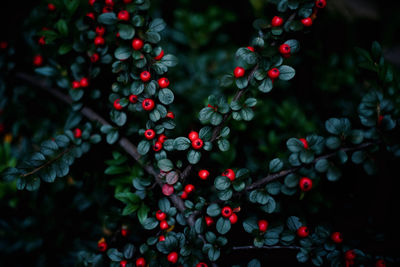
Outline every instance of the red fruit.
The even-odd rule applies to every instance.
[[[175,117],[173,112],[172,111],[168,111],[166,117],[172,119],[176,118]]]
[[[52,11],[56,10],[56,6],[54,4],[50,3],[48,3],[48,6],[47,4],[49,10]]]
[[[82,130],[78,128],[77,127],[74,131],[74,137],[77,138],[81,138],[82,134]]]
[[[312,184],[313,186],[312,180],[307,177],[302,177],[299,182],[299,186],[302,191],[305,192],[306,192],[312,189]]]
[[[176,252],[172,252],[168,254],[167,259],[168,261],[174,264],[178,261],[178,254]]]
[[[113,0],[105,0],[105,4],[109,6],[113,6],[114,4]]]
[[[206,180],[207,179],[209,175],[209,171],[205,170],[200,170],[198,174],[199,178],[203,180]]]
[[[127,263],[127,261],[126,260],[122,260],[121,262],[120,260],[120,266],[122,267],[126,267]]]
[[[199,138],[198,132],[194,131],[191,131],[188,136],[188,138],[192,141],[193,141],[198,138]]]
[[[95,31],[98,36],[103,36],[105,32],[105,28],[102,26],[97,26]]]
[[[183,199],[187,199],[188,195],[188,193],[184,191],[183,191],[180,196],[182,200]]]
[[[303,147],[306,149],[308,149],[309,145],[308,147],[308,143],[306,139],[304,138],[300,138],[299,140],[303,143]]]
[[[273,68],[269,70],[267,74],[268,74],[269,78],[274,79],[278,78],[280,74],[279,70],[277,68]]]
[[[94,13],[90,12],[86,14],[86,18],[87,17],[93,20],[95,19],[95,17]]]
[[[131,3],[133,1],[131,0],[123,0],[124,3],[127,4]]]
[[[300,238],[304,238],[308,236],[309,235],[309,231],[307,227],[306,226],[302,226],[297,229],[297,234]]]
[[[80,82],[79,82],[81,87],[88,87],[89,85],[89,81],[86,77],[82,77],[84,78],[81,78]]]
[[[105,41],[103,37],[101,36],[96,36],[94,40],[95,47],[96,46],[101,46],[105,44]]]
[[[141,71],[140,78],[143,82],[147,82],[151,79],[151,75],[150,72],[146,71],[143,71],[142,73]]]
[[[355,254],[354,250],[349,250],[345,252],[345,259],[348,261],[353,261],[356,257],[356,252]]]
[[[236,67],[234,70],[234,74],[235,78],[239,78],[243,76],[244,76],[245,72],[245,69],[242,67]]]
[[[173,194],[174,192],[174,188],[173,186],[168,184],[164,184],[162,188],[162,193],[167,196],[169,196]]]
[[[91,62],[95,63],[96,62],[100,59],[98,58],[100,58],[98,53],[95,53],[91,55],[90,58]]]
[[[320,9],[325,8],[326,4],[327,4],[326,1],[327,0],[316,0],[315,4],[317,8],[322,8]]]
[[[214,222],[214,221],[211,217],[207,216],[205,216],[205,221],[207,226],[211,226]]]
[[[379,259],[381,260],[376,261],[375,267],[386,267],[386,263],[383,259]]]
[[[284,21],[283,18],[282,18],[278,16],[274,16],[271,22],[272,27],[278,27],[282,25]]]
[[[154,144],[153,149],[156,153],[157,152],[161,150],[163,146],[161,142],[158,141]]]
[[[207,267],[209,266],[205,263],[201,262],[197,264],[196,267]]]
[[[150,140],[154,138],[155,136],[156,135],[154,130],[152,129],[147,129],[144,134],[146,139]]]
[[[203,139],[198,138],[196,140],[195,138],[192,142],[192,147],[197,150],[202,148],[204,144],[202,140]]]
[[[153,110],[155,105],[154,101],[152,99],[146,98],[148,99],[144,99],[142,103],[142,106],[144,110],[149,111]]]
[[[381,125],[382,121],[384,118],[384,116],[383,115],[379,115],[378,120],[378,125]]]
[[[227,177],[232,181],[236,180],[235,179],[235,172],[231,169],[226,169],[222,174],[222,176],[226,176]]]
[[[113,104],[115,109],[117,110],[121,110],[123,108],[121,104],[120,103],[120,99],[116,99],[114,102],[114,104]]]
[[[160,221],[162,221],[166,219],[167,217],[167,215],[163,212],[160,210],[159,209],[156,213],[156,219]]]
[[[236,214],[235,213],[231,213],[233,214],[229,217],[229,222],[230,220],[231,224],[235,224],[237,222],[238,218]]]
[[[128,235],[128,229],[124,228],[122,228],[121,230],[121,234],[124,238],[125,237]]]
[[[160,53],[158,53],[160,54],[155,57],[153,58],[158,61],[162,59],[164,55],[164,51],[162,49]]]
[[[159,239],[159,242],[165,241],[165,237],[166,236],[163,235],[159,236],[158,241]]]
[[[41,36],[38,41],[38,44],[41,45],[45,45],[46,44],[45,37],[43,36]]]
[[[129,12],[125,10],[121,10],[118,14],[118,19],[124,21],[128,21],[130,17]]]
[[[167,141],[167,138],[165,134],[161,134],[158,138],[158,143],[159,141],[162,145],[165,141],[166,139]]]
[[[259,231],[261,232],[265,232],[267,230],[268,226],[268,222],[265,220],[259,220],[258,223]]]
[[[98,244],[98,250],[101,252],[103,252],[107,250],[107,243],[103,240],[105,239],[101,239],[104,241],[99,241]]]
[[[136,262],[136,267],[146,267],[146,262],[144,258],[142,257],[141,257],[137,259]]]
[[[168,79],[164,77],[162,79],[161,77],[158,81],[158,85],[159,83],[160,88],[164,88],[168,87],[170,83]]]
[[[132,103],[137,103],[138,99],[137,95],[133,95],[133,94],[129,96],[129,101]]]
[[[189,184],[185,186],[184,191],[188,194],[189,194],[195,190],[195,187],[191,184]]]
[[[80,82],[78,81],[73,81],[72,84],[72,88],[75,89],[79,88],[80,86]]]
[[[249,46],[246,48],[252,52],[256,52],[255,51],[254,47],[250,46]]]
[[[162,220],[160,223],[160,229],[165,230],[169,228],[169,226],[166,220]]]
[[[282,55],[289,55],[291,51],[291,49],[289,45],[287,44],[282,44],[281,46],[280,44],[279,50]]]
[[[227,206],[225,206],[221,211],[222,216],[226,218],[229,218],[232,214],[233,211],[232,211],[231,207]]]
[[[333,234],[332,232],[331,238],[333,242],[338,243],[338,244],[343,242],[343,238],[341,233],[339,232],[334,232]]]
[[[96,1],[97,0],[90,0],[88,1],[91,6],[93,6]]]
[[[0,49],[4,49],[3,50],[7,48],[8,46],[8,42],[4,41],[1,41],[0,44]]]
[[[111,12],[113,11],[113,7],[111,6],[104,6],[102,10],[102,13],[106,13]]]
[[[33,64],[37,67],[41,66],[43,63],[43,57],[40,55],[35,55],[33,59]]]
[[[138,38],[134,38],[132,42],[132,46],[134,50],[138,50],[142,49],[142,48],[144,44],[144,42],[140,39]]]
[[[301,20],[301,22],[304,26],[308,27],[312,26],[312,22],[313,23],[311,18],[309,17],[307,18],[305,18]]]

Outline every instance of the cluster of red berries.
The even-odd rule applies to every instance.
[[[94,41],[95,46],[101,46],[105,44],[104,33],[105,35],[105,28],[102,26],[97,26],[95,30],[96,34],[96,38],[95,36]]]
[[[197,150],[202,148],[204,144],[203,141],[199,136],[198,132],[194,131],[191,131],[188,136],[188,137],[190,140],[193,148]]]
[[[187,199],[188,195],[194,191],[195,189],[194,185],[190,184],[189,184],[184,187],[184,191],[182,193],[180,197],[183,199]]]
[[[231,207],[227,206],[226,206],[222,208],[221,213],[223,217],[228,218],[231,223],[231,224],[235,224],[237,222],[238,218],[236,214],[234,212]]]
[[[168,222],[166,220],[167,216],[166,213],[165,213],[160,210],[159,209],[156,213],[156,218],[159,222],[160,220],[160,228],[161,230],[165,230],[169,228]]]
[[[89,85],[89,79],[85,77],[84,77],[79,81],[73,81],[72,84],[72,89],[77,89],[81,87],[88,87]]]

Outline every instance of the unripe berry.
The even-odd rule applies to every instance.
[[[43,63],[43,57],[40,55],[35,55],[33,59],[33,62],[34,66],[38,67],[42,65]]]
[[[147,129],[144,134],[145,138],[149,140],[153,139],[155,136],[156,135],[154,130],[152,129]]]
[[[312,180],[307,177],[302,177],[299,182],[299,186],[302,191],[305,192],[306,192],[312,189],[312,184],[313,186]]]
[[[167,259],[168,261],[174,264],[178,261],[178,254],[176,252],[172,252],[168,254]]]
[[[235,175],[236,176],[234,171],[231,169],[226,169],[222,174],[222,176],[226,176],[227,177],[232,181],[236,180],[235,179]]]
[[[155,57],[153,58],[158,61],[162,59],[164,55],[164,51],[162,49],[160,53],[158,53],[160,54]]]
[[[50,3],[48,3],[48,6],[47,4],[49,10],[52,11],[56,10],[56,6],[54,4]]]
[[[250,46],[249,46],[246,48],[252,52],[256,52],[255,51],[254,47]]]
[[[167,196],[169,196],[173,194],[174,192],[174,188],[173,186],[168,184],[164,184],[162,187],[162,193]]]
[[[132,94],[132,95],[129,96],[129,101],[132,103],[137,103],[138,102],[138,98],[137,95]]]
[[[210,216],[205,216],[205,221],[207,226],[211,226],[214,222],[213,218],[209,217]]]
[[[308,236],[309,235],[309,231],[307,227],[306,226],[302,226],[297,229],[297,234],[300,238],[304,238]]]
[[[165,237],[166,236],[162,235],[160,237],[159,235],[158,241],[161,242],[165,241]]]
[[[239,78],[244,76],[245,72],[245,69],[242,67],[236,67],[234,70],[234,74],[235,78]]]
[[[209,171],[205,170],[200,170],[198,174],[199,178],[203,180],[206,180],[207,179],[209,175]]]
[[[317,8],[322,8],[320,9],[325,8],[326,4],[327,4],[326,1],[327,0],[316,0],[315,4]]]
[[[238,218],[236,214],[235,213],[231,213],[233,214],[229,217],[229,222],[230,220],[231,224],[235,224],[237,222]]]
[[[120,266],[122,267],[126,267],[127,263],[127,261],[126,260],[122,260],[121,262],[120,260]]]
[[[105,32],[105,28],[102,26],[97,26],[95,31],[98,36],[103,36]]]
[[[80,88],[80,82],[78,81],[73,81],[72,84],[72,88],[75,89]]]
[[[188,195],[189,194],[185,191],[183,191],[180,196],[182,200],[183,198],[184,200],[187,199]]]
[[[274,79],[278,78],[280,74],[279,70],[277,68],[273,68],[269,70],[267,74],[268,74],[268,77],[273,80]]]
[[[105,44],[105,41],[103,37],[101,36],[96,36],[94,40],[95,47],[96,46],[101,46]]]
[[[162,79],[161,77],[158,81],[158,85],[159,83],[160,88],[164,88],[168,87],[170,83],[168,79],[164,77]]]
[[[267,230],[268,226],[268,222],[265,220],[259,220],[258,223],[259,231],[261,232],[265,232]]]
[[[98,250],[101,252],[103,252],[107,250],[107,243],[103,240],[105,239],[101,239],[104,241],[99,241],[98,244]]]
[[[185,186],[184,191],[188,194],[189,194],[195,190],[195,187],[191,184],[189,184]]]
[[[274,16],[271,22],[272,27],[278,27],[282,25],[284,21],[283,18],[282,18],[278,16]]]
[[[82,77],[84,78],[81,78],[80,82],[79,82],[81,87],[88,87],[89,85],[89,81],[86,77]]]
[[[136,267],[146,267],[146,262],[144,258],[142,257],[141,257],[137,259],[136,262]]]
[[[282,44],[281,46],[280,44],[279,50],[282,55],[289,55],[291,51],[291,49],[289,45],[287,44]]]
[[[343,242],[343,238],[341,233],[339,232],[334,232],[333,234],[332,232],[331,238],[334,243],[338,243],[338,244]]]
[[[300,138],[299,140],[303,143],[303,147],[306,149],[308,149],[309,148],[307,140],[304,138]]]
[[[142,73],[141,71],[140,78],[143,82],[147,82],[151,79],[151,75],[150,72],[146,71],[143,71]]]
[[[201,262],[197,264],[196,263],[196,267],[207,267],[209,266],[205,263]]]
[[[194,131],[191,131],[188,136],[188,138],[192,141],[193,141],[198,138],[199,138],[199,136],[198,132]]]
[[[154,144],[153,149],[156,153],[157,152],[161,150],[163,146],[161,142],[158,141]]]
[[[379,259],[381,260],[376,261],[375,267],[386,267],[386,263],[383,259]]]
[[[173,112],[172,111],[168,111],[166,117],[172,119],[176,118],[175,117]]]
[[[166,219],[167,217],[166,213],[165,213],[160,210],[159,209],[156,213],[156,219],[160,221],[162,221]]]
[[[130,17],[129,12],[125,10],[121,10],[118,14],[118,19],[124,21],[128,21]]]
[[[134,38],[132,42],[132,46],[134,50],[138,50],[142,49],[142,48],[144,44],[144,42],[140,39],[138,38]]]
[[[164,220],[160,222],[160,229],[165,230],[169,228],[169,226],[166,220]]]
[[[192,142],[192,147],[197,150],[202,148],[204,144],[202,140],[203,139],[198,138],[196,140],[195,138]]]
[[[153,110],[155,105],[154,101],[152,99],[146,98],[148,99],[144,99],[142,103],[142,106],[144,110],[149,111]]]
[[[313,25],[311,24],[313,23],[311,18],[309,17],[307,18],[305,18],[301,20],[301,22],[305,27],[309,27]]]
[[[353,261],[356,257],[356,252],[355,254],[354,250],[349,250],[345,252],[345,259],[348,261]]]
[[[123,108],[121,104],[120,103],[120,99],[116,99],[114,102],[114,104],[113,104],[115,109],[117,110],[121,110]]]
[[[165,134],[161,134],[158,138],[158,143],[159,141],[162,145],[165,141],[166,139],[167,141],[167,138]]]
[[[90,56],[91,63],[92,62],[94,63],[97,62],[99,59],[100,58],[98,53],[94,53],[94,54]]]
[[[232,211],[233,212],[231,207],[227,206],[225,206],[221,211],[222,216],[226,218],[228,218],[232,215]]]
[[[78,128],[77,127],[74,131],[74,137],[77,138],[81,138],[82,134],[82,130]]]

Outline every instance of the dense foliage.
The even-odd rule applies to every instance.
[[[383,266],[400,263],[395,251],[379,249],[372,245],[396,239],[398,232],[390,232],[395,228],[381,229],[373,222],[357,227],[368,215],[368,206],[375,203],[371,196],[376,184],[395,184],[390,179],[382,180],[396,169],[400,155],[399,132],[399,85],[394,68],[386,62],[380,43],[374,42],[369,50],[359,48],[341,57],[332,54],[330,59],[315,59],[316,49],[307,38],[325,11],[326,0],[270,0],[258,7],[266,14],[254,21],[252,39],[230,55],[232,44],[227,44],[223,26],[241,15],[215,7],[209,8],[205,14],[187,14],[184,9],[176,8],[175,21],[171,28],[151,9],[150,0],[63,0],[53,0],[34,8],[24,23],[23,46],[1,41],[0,132],[5,137],[0,152],[2,179],[0,190],[2,203],[0,255],[6,264],[34,261],[35,265],[120,266],[264,266],[275,252],[278,257],[274,262],[294,263],[285,255],[290,255],[299,262],[319,266]],[[290,80],[303,74],[316,84],[308,91],[301,82]],[[181,47],[188,47],[195,52],[189,55],[181,52]],[[347,224],[354,213],[358,215],[353,225]],[[212,38],[220,47],[214,50],[210,45]],[[28,55],[34,74],[23,55]],[[312,64],[319,67],[304,72]],[[18,259],[22,253],[28,257]]]

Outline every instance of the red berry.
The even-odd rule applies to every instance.
[[[209,266],[205,263],[201,262],[197,264],[196,263],[196,267],[207,267]]]
[[[274,79],[278,78],[280,74],[279,70],[277,68],[273,68],[269,70],[267,74],[268,74],[269,78]]]
[[[240,78],[240,77],[244,76],[245,72],[245,69],[242,67],[236,67],[234,70],[234,75],[236,78]]]
[[[195,190],[195,187],[191,184],[189,184],[185,186],[184,191],[188,194],[189,194]]]
[[[197,150],[197,149],[201,149],[202,148],[204,143],[203,143],[202,139],[198,138],[196,140],[195,138],[192,142],[192,147]]]
[[[205,216],[205,221],[207,226],[211,226],[214,222],[214,221],[211,217],[207,216]]]
[[[86,18],[87,17],[93,20],[95,19],[95,17],[94,13],[90,12],[86,14]]]
[[[185,191],[183,191],[180,196],[182,200],[183,199],[187,199],[188,195],[189,194]]]
[[[119,20],[128,21],[130,17],[129,12],[125,10],[121,10],[118,14],[118,18]]]
[[[142,103],[142,106],[144,110],[149,111],[153,110],[155,105],[154,101],[152,99],[146,98],[148,99],[144,99]]]
[[[162,193],[167,196],[169,196],[173,194],[174,192],[174,188],[173,186],[168,184],[164,184],[162,188]]]
[[[38,41],[38,44],[41,45],[45,45],[46,44],[45,37],[43,36],[41,36]]]
[[[158,141],[154,144],[153,149],[156,153],[157,152],[161,150],[163,146],[161,142]]]
[[[153,58],[158,61],[162,59],[164,55],[164,51],[162,49],[160,53],[158,53],[160,54],[155,57]]]
[[[283,18],[282,18],[278,16],[274,16],[271,22],[272,27],[278,27],[282,25],[284,21]]]
[[[105,0],[105,4],[109,6],[113,6],[114,4],[113,0]]]
[[[102,13],[108,13],[113,11],[113,7],[111,6],[104,6],[102,10]]]
[[[48,6],[47,4],[49,10],[52,11],[56,10],[56,6],[54,4],[50,3],[48,3]]]
[[[120,260],[120,266],[122,267],[126,267],[127,263],[127,261],[126,260],[122,260],[121,262]]]
[[[226,218],[229,218],[232,214],[233,211],[232,211],[231,207],[227,206],[225,206],[221,211],[222,216]]]
[[[307,177],[302,177],[299,182],[299,186],[302,191],[305,192],[306,192],[312,189],[312,184],[313,186],[312,180]]]
[[[167,138],[165,134],[161,134],[158,138],[158,143],[159,141],[162,145],[165,141],[166,139],[167,141]]]
[[[336,232],[332,233],[331,237],[332,241],[339,244],[340,243],[342,243],[343,239],[342,234],[339,232]]]
[[[256,52],[255,51],[254,47],[250,46],[249,46],[246,48],[252,52]]]
[[[205,170],[200,170],[198,174],[198,177],[199,175],[200,179],[205,180],[207,179],[209,175],[209,171]]]
[[[267,230],[268,226],[268,222],[265,220],[259,220],[258,223],[259,231],[261,232],[265,232]]]
[[[121,104],[120,103],[120,99],[116,99],[114,102],[114,104],[113,104],[115,109],[117,110],[121,110],[123,108]]]
[[[143,82],[147,82],[151,79],[151,75],[150,72],[146,71],[143,71],[142,73],[141,71],[140,78]]]
[[[291,49],[289,45],[287,44],[282,44],[281,46],[280,44],[279,50],[282,55],[289,55],[291,51]]]
[[[198,132],[194,131],[191,131],[188,136],[188,138],[192,141],[193,141],[198,138],[199,138]]]
[[[74,137],[77,138],[81,138],[82,134],[82,130],[78,128],[77,127],[74,131]]]
[[[101,36],[96,36],[94,40],[95,47],[96,46],[101,46],[105,44],[105,41],[103,37]]]
[[[308,143],[306,139],[304,138],[300,138],[299,140],[303,143],[303,147],[306,149],[308,149],[309,145],[308,147]]]
[[[354,250],[349,250],[345,252],[345,259],[348,261],[353,261],[356,257],[356,252],[355,254]]]
[[[386,263],[383,259],[379,259],[381,260],[376,261],[375,267],[386,267]]]
[[[235,179],[235,172],[231,169],[226,169],[222,174],[222,176],[226,176],[227,177],[232,181],[236,180]]]
[[[131,3],[133,1],[131,0],[123,0],[124,3],[127,4]]]
[[[89,85],[89,81],[86,77],[82,77],[84,78],[81,78],[80,82],[79,82],[81,87],[88,87]]]
[[[162,220],[160,223],[160,229],[165,230],[169,228],[169,226],[166,220]]]
[[[136,267],[146,267],[146,262],[144,258],[142,257],[141,257],[137,259],[136,262]]]
[[[98,36],[103,36],[105,32],[105,28],[102,26],[97,26],[95,31]]]
[[[168,87],[170,83],[168,79],[164,77],[162,79],[161,77],[158,81],[158,85],[159,83],[160,88],[164,88]]]
[[[147,129],[144,134],[146,139],[150,140],[154,138],[156,134],[155,135],[155,131],[151,129]]]
[[[165,237],[166,236],[162,235],[160,236],[159,236],[158,240],[160,241],[158,242],[162,242],[165,241]]]
[[[40,55],[35,55],[33,59],[33,64],[37,67],[41,66],[43,63],[43,57]]]
[[[178,254],[176,252],[172,252],[168,254],[167,259],[168,261],[174,264],[178,261]]]
[[[315,4],[317,8],[322,8],[320,9],[325,8],[326,4],[327,4],[326,1],[327,0],[316,0]]]
[[[167,215],[163,212],[160,210],[159,209],[156,213],[156,219],[160,221],[162,221],[166,219],[167,217]]]
[[[305,18],[301,20],[301,22],[304,26],[308,27],[312,26],[312,22],[313,23],[311,18],[309,17],[307,18]]]
[[[124,228],[122,228],[121,230],[121,234],[124,238],[125,237],[128,235],[128,229]]]
[[[99,241],[98,244],[98,250],[101,252],[103,252],[107,250],[107,243],[104,241]]]
[[[144,44],[144,42],[140,39],[138,38],[134,38],[132,42],[132,46],[134,50],[138,50],[142,49],[142,48]]]
[[[79,81],[73,81],[72,84],[72,88],[75,89],[79,88],[81,86]]]
[[[302,226],[297,229],[297,234],[300,238],[304,238],[308,236],[309,235],[309,231],[307,227],[306,226]]]
[[[168,111],[166,117],[172,119],[176,118],[175,117],[173,112],[172,111]]]
[[[4,49],[3,50],[7,48],[8,46],[8,42],[4,41],[1,41],[0,44],[0,49]]]
[[[236,214],[235,213],[231,213],[233,214],[229,217],[229,222],[230,220],[231,224],[235,224],[237,222],[238,218]]]
[[[98,53],[95,53],[91,55],[90,58],[91,62],[95,63],[96,62],[100,59],[98,58],[100,58]]]
[[[378,118],[377,124],[380,125],[381,125],[382,121],[384,118],[384,116],[383,115],[379,115]]]
[[[133,95],[133,94],[129,96],[129,101],[132,103],[137,103],[138,99],[137,95]]]
[[[90,0],[88,1],[91,6],[93,6],[96,1],[97,0]]]

